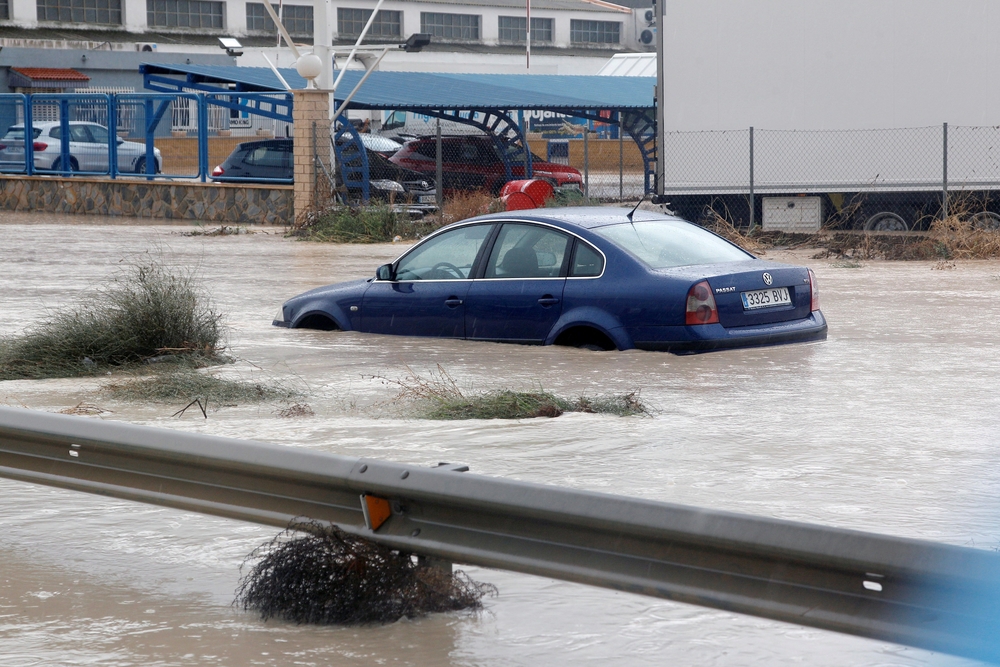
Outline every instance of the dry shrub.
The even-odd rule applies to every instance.
[[[315,416],[315,412],[308,404],[296,403],[286,408],[282,409],[277,412],[277,416],[284,418],[311,417]]]
[[[433,613],[480,608],[483,596],[497,594],[495,586],[474,581],[462,571],[452,573],[438,568],[419,566],[412,556],[313,520],[294,520],[282,534],[252,552],[241,567],[241,573],[248,564],[250,569],[241,579],[234,603],[246,610],[256,610],[263,619],[277,618],[297,623],[344,624],[390,623],[404,617],[411,618]]]
[[[459,192],[443,203],[443,223],[448,224],[488,213],[503,211],[503,206],[499,199],[484,191],[476,191]]]
[[[408,374],[402,378],[371,377],[399,389],[393,404],[408,403],[416,405],[418,417],[439,420],[479,419],[519,419],[543,417],[557,417],[567,412],[611,414],[619,416],[648,416],[652,411],[640,401],[638,390],[623,394],[565,399],[543,390],[518,391],[503,389],[475,392],[463,392],[455,381],[439,364],[429,377],[420,376],[407,366]]]
[[[751,253],[758,255],[764,255],[766,246],[755,238],[741,232],[730,220],[728,215],[725,217],[712,209],[710,215],[701,222],[702,226],[732,243]]]
[[[383,243],[406,239],[415,239],[434,231],[441,224],[436,218],[429,216],[414,221],[404,212],[397,212],[391,206],[373,204],[368,206],[349,207],[337,206],[331,207],[310,216],[306,224],[297,227],[288,234],[305,241],[344,243]]]
[[[278,383],[221,377],[192,369],[183,369],[110,382],[101,387],[101,392],[112,399],[133,402],[163,402],[200,400],[217,404],[251,403],[274,400],[286,400],[296,396],[297,392]]]
[[[928,235],[930,239],[947,247],[948,251],[946,258],[963,259],[987,259],[1000,257],[1000,230],[981,228],[976,225],[972,217],[957,215],[950,215],[947,219],[934,221],[931,225]]]
[[[20,336],[0,339],[0,380],[31,378],[67,377],[104,373],[110,368],[126,367],[148,361],[183,361],[188,364],[201,365],[221,362],[222,336],[221,316],[208,305],[189,270],[171,272],[155,258],[143,256],[129,262],[75,309],[55,314]]]

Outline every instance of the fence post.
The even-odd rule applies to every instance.
[[[315,210],[318,204],[319,178],[319,171],[316,167],[321,160],[318,152],[317,137],[317,124],[314,120],[311,125],[311,144],[313,159],[313,182],[312,205]]]
[[[442,135],[441,131],[440,118],[436,118],[436,142],[435,165],[436,187],[436,201],[438,208],[438,213],[443,221],[443,171],[442,148]]]
[[[942,188],[942,219],[948,218],[948,207],[949,203],[948,198],[948,124],[946,121],[943,125],[943,157]]]
[[[72,172],[72,159],[70,155],[70,145],[69,106],[69,102],[65,97],[59,100],[60,116],[60,130],[61,134],[60,145],[60,158],[59,160],[60,170],[63,174]],[[33,134],[33,129],[28,132]],[[27,141],[27,133],[24,140]]]
[[[589,128],[589,120],[584,130],[584,196],[589,198],[589,146],[588,142]]]
[[[618,115],[619,125],[618,123],[619,153],[619,201],[624,202],[623,187],[623,133],[621,123],[621,113],[619,110]]]
[[[207,97],[204,93],[199,93],[197,98],[198,106],[198,142],[199,164],[199,174],[201,182],[207,182],[209,158],[208,153],[208,134],[209,130]],[[151,170],[155,173],[155,167]]]
[[[26,174],[30,176],[34,175],[34,150],[33,141],[28,141],[27,137],[29,133],[33,135],[33,125],[33,104],[31,95],[24,95],[24,126],[27,131],[24,142],[25,146]]]
[[[749,132],[749,193],[750,203],[749,226],[748,232],[752,231],[755,225],[755,195],[754,172],[755,161],[754,152],[754,128],[750,125]]]
[[[117,120],[117,96],[114,94],[108,94],[108,116],[107,116],[109,140],[109,174],[111,179],[115,179],[118,171],[117,156],[118,151]]]

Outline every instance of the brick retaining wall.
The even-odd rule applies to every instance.
[[[0,175],[0,210],[168,219],[223,223],[283,225],[291,224],[294,218],[292,185],[226,184],[128,179],[63,178],[44,176],[29,177],[12,175]]]

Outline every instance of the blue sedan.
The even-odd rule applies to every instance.
[[[532,344],[556,344],[598,350],[638,349],[686,352],[820,340],[827,336],[827,324],[820,310],[815,275],[807,268],[762,260],[703,228],[666,214],[597,207],[518,211],[481,216],[450,225],[425,238],[392,263],[379,267],[375,277],[316,288],[286,301],[273,322],[275,326]]]

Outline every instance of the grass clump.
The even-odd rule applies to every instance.
[[[85,376],[136,365],[146,361],[181,362],[192,367],[221,362],[222,334],[221,315],[212,309],[201,295],[190,272],[172,273],[154,258],[144,257],[127,264],[77,308],[53,315],[24,334],[0,339],[0,380]]]
[[[361,207],[342,207],[330,208],[314,216],[309,223],[292,231],[291,235],[307,241],[342,243],[382,243],[406,239],[415,239],[432,231],[441,225],[435,219],[429,216],[419,220],[411,220],[407,214],[395,212],[392,207],[383,205],[373,205]]]
[[[447,372],[439,366],[429,377],[422,377],[408,368],[409,375],[401,379],[390,379],[383,376],[374,376],[384,383],[397,387],[399,392],[393,402],[411,403],[417,405],[417,416],[427,419],[442,420],[483,419],[518,419],[544,417],[554,418],[568,412],[578,412],[627,416],[648,416],[652,412],[642,402],[637,391],[622,394],[566,399],[542,390],[520,391],[505,389],[471,393],[463,392]]]
[[[274,383],[221,377],[191,369],[161,373],[107,383],[101,388],[102,393],[112,399],[131,402],[164,402],[200,400],[207,403],[224,404],[259,402],[274,400],[285,400],[297,396],[298,392]]]
[[[346,624],[391,623],[404,617],[413,618],[431,613],[481,608],[482,597],[497,593],[495,586],[476,582],[460,571],[454,573],[441,569],[419,565],[412,556],[312,520],[296,520],[281,534],[252,552],[241,567],[250,569],[241,578],[234,603],[245,610],[258,612],[263,619],[277,618],[297,623]]]

